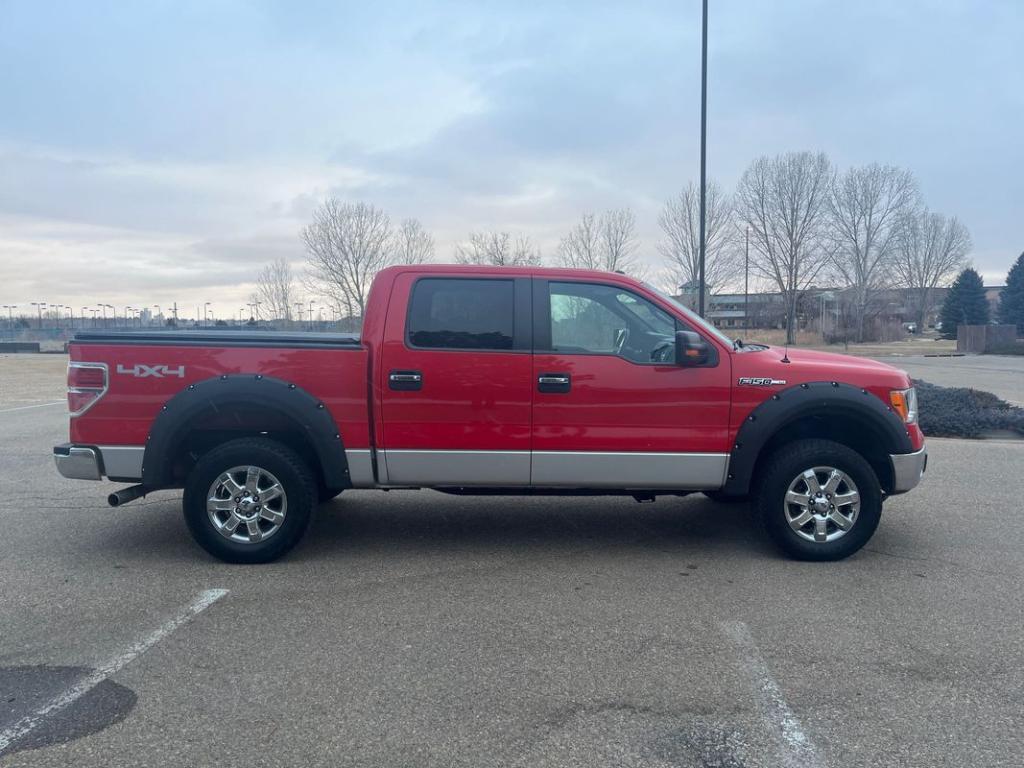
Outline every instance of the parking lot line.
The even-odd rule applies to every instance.
[[[226,589],[209,589],[203,591],[181,612],[116,655],[42,706],[23,717],[17,722],[0,732],[0,756],[15,742],[33,731],[50,715],[63,709],[77,700],[104,681],[228,593]]]
[[[765,662],[745,623],[738,621],[722,622],[722,629],[740,652],[743,664],[759,691],[762,714],[769,729],[773,732],[779,729],[786,751],[781,757],[781,765],[803,768],[820,768],[825,765],[816,748],[804,732],[799,720],[787,704],[780,688],[771,675]]]
[[[61,404],[66,404],[66,400],[62,400],[58,401],[54,401],[43,403],[22,406],[10,408],[0,409],[0,413],[12,412],[56,405]]]

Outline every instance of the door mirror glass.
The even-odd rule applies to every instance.
[[[682,367],[692,367],[707,364],[709,357],[709,351],[707,343],[696,333],[691,331],[676,331],[675,338],[676,363]]]

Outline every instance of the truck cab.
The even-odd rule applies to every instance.
[[[459,494],[629,494],[639,500],[702,491],[716,499],[751,500],[770,537],[790,556],[820,561],[845,557],[863,546],[878,525],[884,498],[914,488],[924,472],[927,454],[917,420],[916,396],[906,373],[880,363],[835,354],[743,344],[728,338],[657,289],[620,274],[566,269],[426,265],[385,268],[370,288],[361,336],[235,332],[81,333],[70,347],[71,442],[54,448],[58,467],[65,476],[136,481],[114,504],[157,488],[183,487],[186,520],[200,544],[223,559],[257,562],[278,557],[297,543],[316,503],[348,488],[430,488]]]

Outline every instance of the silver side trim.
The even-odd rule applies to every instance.
[[[725,483],[729,454],[709,453],[586,452],[533,451],[531,485],[542,487],[607,488],[712,490],[720,489]]]
[[[918,485],[925,471],[927,460],[927,449],[924,447],[915,453],[890,455],[890,459],[893,470],[893,483],[892,494],[904,493]]]
[[[350,450],[346,449],[345,453],[351,482],[354,488],[372,488],[376,486],[373,470],[371,451],[367,449],[356,449]]]
[[[472,486],[528,486],[530,481],[530,451],[424,450],[391,450],[380,451],[386,465],[386,477],[381,477],[382,483],[393,485],[441,486],[449,485]]]
[[[104,474],[108,477],[114,477],[127,480],[136,480],[141,479],[145,446],[96,446],[101,458]]]

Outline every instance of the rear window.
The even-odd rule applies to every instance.
[[[449,279],[429,278],[419,280],[414,286],[409,306],[408,323],[408,339],[412,346],[423,348],[454,349],[513,350],[514,304],[514,285],[512,280],[496,279]]]

